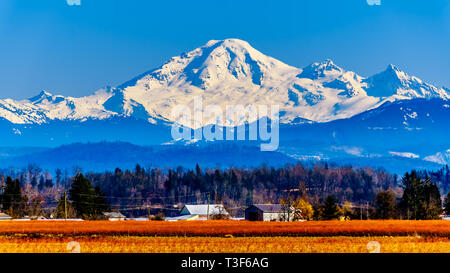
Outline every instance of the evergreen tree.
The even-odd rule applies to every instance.
[[[58,188],[61,184],[62,177],[62,173],[61,169],[57,168],[59,169],[56,169],[55,174],[56,172],[56,185]]]
[[[66,195],[66,197],[63,195],[62,195],[54,212],[54,217],[58,219],[65,219],[66,215],[68,219],[77,217],[77,213],[74,208],[70,203]],[[67,216],[66,214],[67,212]]]
[[[436,184],[432,182],[430,178],[426,177],[425,179],[424,194],[422,205],[423,212],[420,219],[426,219],[430,220],[435,219],[439,219],[442,212],[442,202],[440,192]]]
[[[317,221],[324,220],[323,217],[323,207],[318,204],[313,206],[313,219]]]
[[[45,180],[45,187],[47,188],[51,188],[53,187],[53,183],[52,179],[48,178]]]
[[[0,197],[1,202],[3,211],[9,213],[13,217],[17,218],[25,215],[27,208],[27,197],[22,194],[22,189],[20,183],[18,179],[13,180],[11,177],[7,177],[6,181],[6,185],[2,195]]]
[[[106,196],[101,190],[99,186],[96,186],[95,189],[95,199],[94,201],[96,205],[94,208],[95,212],[95,215],[99,216],[104,212],[110,211],[112,209],[111,208],[107,200]]]
[[[420,205],[423,187],[423,183],[422,179],[418,176],[416,171],[412,171],[411,174],[407,173],[404,176],[402,180],[404,189],[401,205],[403,209],[405,215],[407,219],[419,219],[419,215]]]
[[[38,191],[42,191],[45,187],[45,181],[44,176],[41,176],[38,184]]]
[[[323,204],[322,218],[325,220],[331,220],[339,218],[342,214],[341,210],[337,204],[336,201],[335,197],[330,195],[330,196],[327,197]]]
[[[34,176],[31,178],[31,182],[30,183],[33,189],[35,189],[38,183],[36,176]]]
[[[424,180],[418,175],[416,171],[412,171],[411,174],[406,173],[403,179],[403,183],[404,191],[401,204],[404,214],[407,219],[413,219],[417,220],[426,219],[438,219],[442,210],[442,206],[439,189],[431,180],[427,175]]]
[[[77,174],[73,182],[69,191],[69,198],[72,202],[74,208],[78,216],[84,219],[97,219],[101,217],[101,213],[108,207],[106,199],[99,189],[95,189],[91,184],[90,180],[86,178],[81,174]]]
[[[376,217],[376,218],[381,219],[393,219],[397,217],[396,199],[395,194],[390,190],[386,190],[388,191],[382,191],[377,194],[375,199]]]

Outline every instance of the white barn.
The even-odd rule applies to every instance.
[[[249,207],[245,210],[245,219],[251,221],[287,221],[288,216],[292,219],[294,215],[292,207],[290,215],[286,209],[280,204],[274,204],[266,205],[260,204],[256,204]]]
[[[193,216],[197,216],[196,219],[205,219],[209,216],[210,218],[218,215],[222,215],[228,217],[229,217],[229,213],[228,213],[223,205],[219,204],[211,204],[209,205],[206,204],[202,205],[185,205],[182,209],[180,213],[181,216],[191,215]]]
[[[126,219],[126,217],[124,215],[119,212],[103,212],[103,217],[110,221],[122,221]]]
[[[4,213],[0,213],[0,221],[11,220],[12,220],[12,217]]]

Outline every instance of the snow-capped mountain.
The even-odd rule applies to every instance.
[[[438,163],[436,164],[446,165],[450,164],[450,149],[448,149],[442,152],[439,152],[433,155],[427,156],[424,160],[431,162]]]
[[[408,75],[408,74],[400,70],[395,66],[391,64],[386,70],[365,80],[367,84],[367,91],[368,95],[378,97],[393,97],[398,99],[419,98],[433,98],[435,97],[445,99],[449,99],[450,97],[448,91],[443,88],[439,89],[431,85],[424,82],[420,79],[416,77]]]
[[[171,59],[160,67],[145,73],[115,88],[105,88],[89,96],[79,98],[59,96],[44,92],[33,98],[21,101],[9,99],[0,100],[0,116],[14,124],[40,124],[58,120],[70,120],[105,119],[115,117],[131,117],[155,123],[159,121],[174,122],[171,111],[176,105],[183,104],[193,108],[193,99],[201,97],[204,105],[219,105],[224,112],[227,105],[279,105],[281,122],[289,124],[301,121],[324,122],[351,117],[368,110],[376,108],[385,102],[416,98],[433,98],[450,99],[448,90],[439,89],[401,71],[391,65],[386,71],[369,78],[362,77],[353,72],[342,69],[329,60],[312,64],[302,69],[285,64],[254,49],[247,42],[236,39],[210,40],[206,45]],[[256,120],[257,116],[249,116],[241,120],[222,120],[223,125],[237,125],[245,121],[252,122]],[[192,127],[197,127],[218,122],[211,118]]]
[[[387,102],[376,108],[347,119],[336,120],[331,122],[296,125],[284,125],[280,127],[280,150],[289,155],[304,160],[324,160],[341,164],[352,164],[360,166],[380,166],[400,174],[415,168],[420,169],[439,169],[441,165],[449,163],[450,131],[447,126],[450,118],[450,109],[448,101],[437,99],[416,99],[400,100],[393,102]]]
[[[78,120],[83,121],[89,118],[102,119],[108,118],[118,114],[107,110],[102,105],[111,97],[110,90],[98,90],[94,95],[79,98],[67,97],[57,95],[53,95],[48,92],[43,91],[38,95],[27,100],[18,101],[10,99],[0,100],[0,116],[14,124],[39,124],[46,123],[52,120]]]

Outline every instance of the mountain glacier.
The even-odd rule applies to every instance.
[[[177,104],[192,105],[195,97],[202,97],[204,105],[216,104],[224,109],[228,105],[280,105],[280,121],[285,124],[312,122],[325,122],[352,117],[371,109],[375,109],[386,102],[419,98],[438,98],[446,100],[450,98],[448,89],[435,87],[390,65],[385,71],[371,77],[365,78],[351,71],[347,71],[334,64],[331,60],[314,63],[301,69],[285,64],[254,49],[247,42],[236,39],[210,40],[206,45],[172,58],[160,67],[149,71],[117,87],[108,87],[100,90],[89,96],[77,98],[54,95],[43,91],[37,96],[26,100],[0,99],[0,117],[14,124],[43,124],[53,121],[85,121],[89,119],[102,120],[115,117],[130,117],[147,121],[153,124],[160,122],[175,122],[170,112]],[[235,121],[226,120],[224,125],[232,126],[237,125]],[[203,126],[215,122],[215,120],[205,120]],[[247,122],[255,122],[254,117],[247,117]]]

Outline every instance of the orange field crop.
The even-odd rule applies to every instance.
[[[428,238],[414,237],[244,237],[233,238],[207,237],[141,237],[129,236],[116,237],[87,238],[36,238],[32,239],[20,238],[0,238],[0,253],[66,253],[74,250],[72,241],[76,241],[79,246],[76,250],[82,253],[368,253],[367,244],[373,240],[380,244],[380,252],[385,253],[450,253],[450,239],[441,237]]]
[[[98,235],[157,236],[193,236],[222,237],[226,235],[231,235],[235,237],[258,236],[360,236],[405,236],[414,235],[450,237],[450,221],[437,220],[433,221],[410,221],[390,220],[384,221],[375,220],[371,221],[320,221],[298,222],[259,222],[237,221],[182,221],[178,222],[148,221],[144,222],[136,221],[111,222],[105,221],[64,222],[52,221],[36,221],[18,222],[12,221],[0,222],[0,235],[16,235],[23,234],[28,236],[65,235],[75,236]]]
[[[357,221],[289,222],[205,221],[191,221],[173,222],[155,221],[91,222],[29,221],[25,222],[13,221],[0,222],[0,253],[11,252],[52,253],[73,251],[73,245],[68,248],[68,243],[74,241],[80,248],[80,252],[87,253],[236,253],[367,253],[370,249],[367,244],[374,240],[379,246],[381,252],[404,253],[425,252],[429,253],[450,252],[450,221],[402,221],[390,220],[388,221]]]

